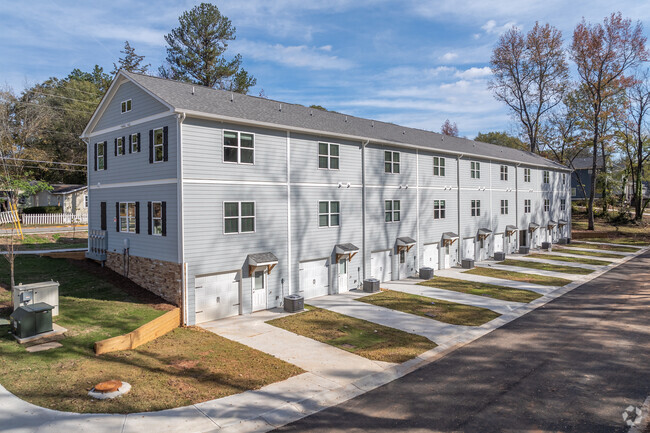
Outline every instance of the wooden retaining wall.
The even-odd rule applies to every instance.
[[[180,308],[176,308],[145,324],[133,331],[127,334],[96,342],[94,348],[96,355],[117,351],[134,349],[163,335],[173,330],[181,325],[181,312]]]

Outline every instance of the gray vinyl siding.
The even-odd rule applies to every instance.
[[[516,201],[515,192],[496,191],[492,193],[493,209],[491,225],[491,229],[496,233],[504,233],[507,225],[517,225],[516,216]],[[502,215],[501,213],[501,200],[508,200],[508,215]]]
[[[372,143],[366,146],[365,156],[367,185],[383,185],[387,186],[406,185],[414,186],[416,183],[416,150],[385,146],[377,145]],[[400,174],[390,173],[385,173],[385,151],[400,152]]]
[[[183,169],[184,177],[190,179],[236,180],[249,181],[286,182],[286,132],[263,129],[259,128],[193,118],[187,117],[182,125],[183,157]],[[254,134],[254,164],[224,163],[223,158],[223,130]]]
[[[419,175],[418,186],[423,187],[439,187],[443,188],[447,187],[451,187],[455,188],[457,185],[457,172],[456,167],[457,163],[457,159],[452,156],[439,154],[432,152],[419,151],[418,158],[418,162],[419,168],[418,173]],[[445,158],[445,176],[434,176],[433,173],[433,157]]]
[[[117,90],[113,98],[108,104],[104,112],[92,131],[100,131],[104,129],[124,124],[150,116],[164,112],[169,110],[166,106],[153,97],[136,85],[130,82],[124,82]],[[121,114],[121,102],[129,99],[132,99],[132,111]]]
[[[132,126],[108,133],[97,135],[90,138],[89,150],[90,154],[89,185],[145,181],[177,178],[177,121],[175,115],[163,118]],[[168,161],[149,163],[149,131],[168,126]],[[107,166],[106,170],[94,170],[95,143],[107,141],[106,152]],[[141,151],[136,153],[128,153],[128,146],[129,134],[140,133],[141,139]],[[114,140],[119,137],[125,137],[125,155],[115,155],[114,146]]]
[[[341,182],[345,184],[360,185],[362,181],[361,164],[361,143],[347,141],[319,136],[313,136],[302,134],[291,134],[291,183],[337,183]],[[339,170],[319,169],[319,142],[339,145]]]
[[[122,254],[125,248],[124,240],[128,238],[130,255],[178,263],[178,232],[177,213],[178,209],[177,190],[177,184],[173,184],[112,188],[106,187],[98,188],[91,188],[89,196],[89,229],[101,230],[100,202],[106,202],[106,211],[108,247],[108,251]],[[116,202],[140,202],[140,233],[124,233],[116,231]],[[166,202],[166,236],[156,236],[148,234],[148,208],[146,203],[150,201],[157,201]]]
[[[286,279],[284,286],[286,294],[289,265],[287,255],[287,230],[286,187],[268,185],[243,188],[235,185],[201,184],[185,182],[183,190],[184,204],[184,242],[185,260],[188,264],[188,308],[190,324],[194,323],[195,306],[194,289],[195,276],[230,271],[240,271],[242,276],[241,314],[246,314],[251,312],[251,280],[248,275],[247,256],[254,253],[271,252],[278,257],[279,262],[268,277],[268,308],[279,306],[282,300],[282,279]],[[223,221],[223,202],[236,202],[255,201],[256,229],[255,233],[224,234]]]
[[[338,188],[330,186],[297,186],[293,185],[291,190],[292,212],[292,250],[293,262],[291,266],[292,292],[303,294],[304,289],[300,287],[299,274],[299,262],[328,258],[330,264],[335,264],[335,245],[343,243],[352,243],[360,249],[359,253],[353,257],[349,264],[348,271],[348,285],[350,289],[358,287],[363,276],[363,262],[361,250],[363,245],[362,228],[362,188]],[[340,227],[319,227],[318,214],[318,201],[340,201]],[[338,280],[336,266],[330,265],[329,273],[330,293],[338,293]]]

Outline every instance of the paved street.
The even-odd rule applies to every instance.
[[[351,400],[281,428],[281,432],[300,431],[371,432],[384,431],[501,432],[524,431],[627,432],[621,414],[628,405],[639,406],[650,393],[650,253],[646,253],[499,329],[404,377]]]

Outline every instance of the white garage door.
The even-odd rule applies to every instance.
[[[327,259],[321,259],[317,260],[301,262],[299,265],[299,271],[300,289],[303,293],[305,299],[313,298],[328,295],[329,293],[329,284]]]
[[[495,234],[494,237],[494,252],[505,252],[504,249],[504,235],[502,234]]]
[[[475,243],[474,238],[465,238],[467,239],[463,239],[463,253],[462,258],[465,259],[475,259]]]
[[[375,278],[382,282],[392,280],[392,275],[391,262],[390,249],[385,251],[371,252],[371,274],[372,278]]]
[[[439,255],[438,257],[439,249],[439,245],[437,243],[433,244],[424,245],[423,254],[423,267],[430,267],[435,270],[439,270]]]
[[[196,322],[199,323],[207,321],[231,316],[239,314],[240,294],[240,278],[238,272],[231,272],[221,274],[197,277],[195,279],[195,292]]]

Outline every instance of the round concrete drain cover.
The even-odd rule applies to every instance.
[[[98,384],[89,391],[88,395],[93,398],[101,400],[115,398],[125,394],[129,392],[131,388],[131,385],[125,382],[115,380],[103,382]]]

